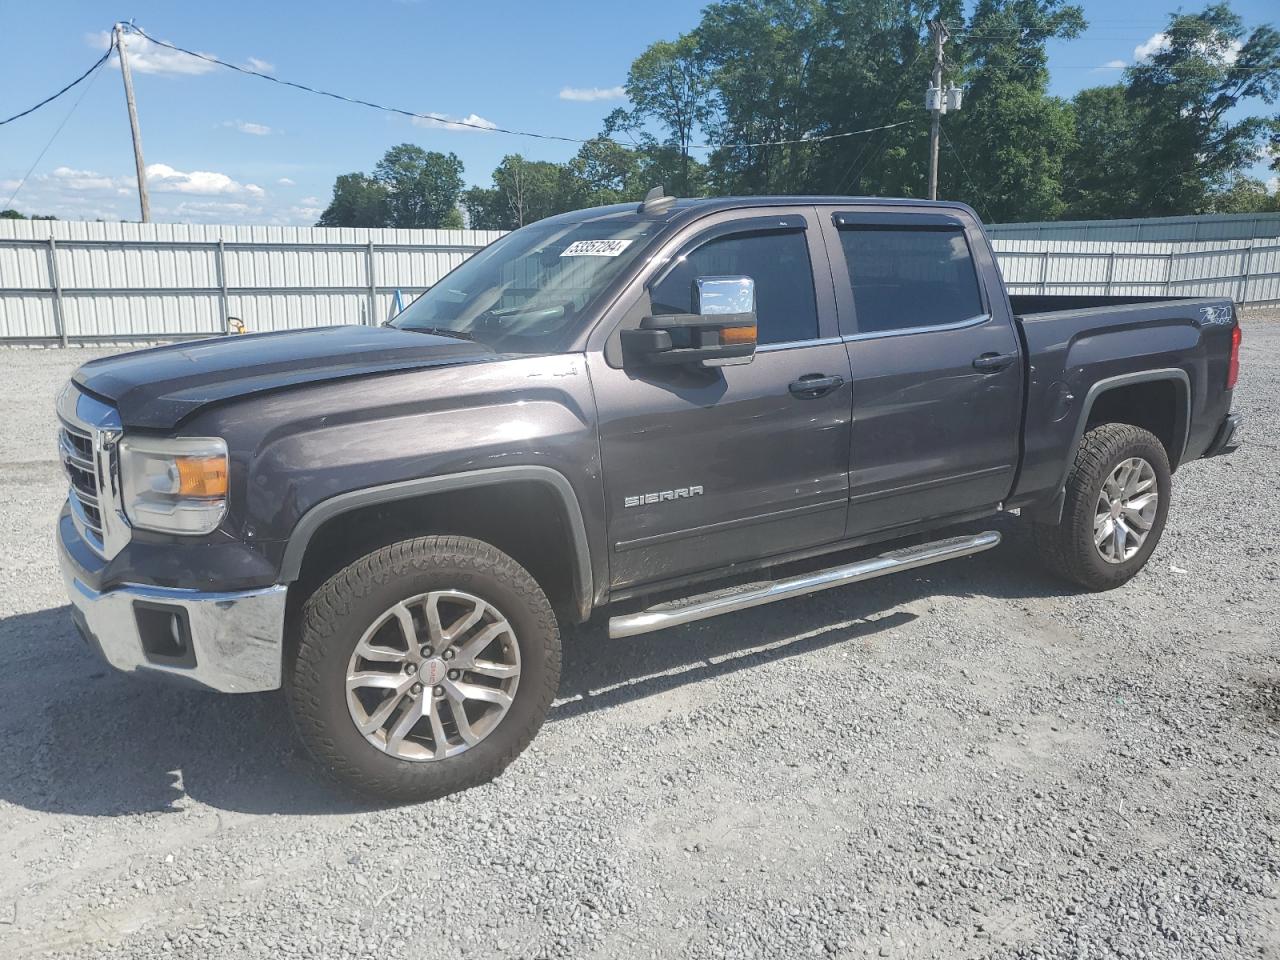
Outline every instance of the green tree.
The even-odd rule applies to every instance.
[[[696,32],[699,51],[711,70],[718,111],[709,126],[714,140],[731,145],[712,152],[710,177],[717,192],[757,194],[805,192],[812,182],[811,167],[819,153],[809,144],[769,145],[778,140],[796,140],[831,130],[825,76],[838,44],[829,4],[814,0],[724,0],[706,7]]]
[[[11,208],[0,211],[0,219],[15,219],[24,220],[28,218],[25,215],[14,209]]]
[[[316,225],[324,227],[382,227],[388,225],[389,218],[387,189],[382,183],[357,172],[341,175],[336,179],[330,204],[326,207]]]
[[[631,65],[625,86],[628,97],[633,106],[632,123],[636,126],[653,120],[666,132],[667,141],[679,151],[679,182],[674,187],[680,195],[691,195],[693,166],[690,150],[695,135],[712,116],[711,79],[708,63],[699,48],[697,37],[685,35],[674,41],[658,41],[646,49]]]
[[[1226,189],[1217,192],[1210,197],[1208,212],[1224,214],[1243,214],[1273,212],[1280,212],[1280,193],[1270,194],[1262,180],[1238,174],[1233,177]]]
[[[461,204],[466,213],[467,224],[471,229],[490,230],[500,230],[509,229],[506,200],[497,188],[473,187],[462,192],[460,199]]]
[[[1063,176],[1063,199],[1066,206],[1065,215],[1073,219],[1111,218],[1136,215],[1139,209],[1138,184],[1143,174],[1137,156],[1136,145],[1143,135],[1142,114],[1129,99],[1127,88],[1123,83],[1083,90],[1072,101],[1073,137],[1065,158]]]
[[[1053,219],[1063,212],[1064,159],[1072,144],[1073,128],[1069,104],[1047,94],[1048,78],[1046,43],[1051,40],[1075,37],[1086,27],[1081,8],[1061,0],[979,0],[967,27],[956,37],[955,53],[962,65],[965,98],[962,111],[943,120],[946,137],[942,145],[945,195],[969,201],[990,221]]]
[[[1231,190],[1234,174],[1255,162],[1265,141],[1280,132],[1280,122],[1255,115],[1240,116],[1237,109],[1243,100],[1254,99],[1273,104],[1280,93],[1280,33],[1266,24],[1246,33],[1242,21],[1226,4],[1213,4],[1198,14],[1172,14],[1162,48],[1127,71],[1128,98],[1143,122],[1133,145],[1140,174],[1134,212],[1145,217],[1203,212],[1213,206],[1215,197]]]
[[[417,145],[405,143],[389,149],[375,167],[373,176],[387,191],[388,226],[412,228],[442,228],[447,220],[457,220],[456,210],[463,185],[462,174],[463,166],[456,154],[428,151]]]

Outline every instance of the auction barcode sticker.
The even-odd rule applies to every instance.
[[[561,257],[574,256],[593,256],[616,257],[631,243],[631,239],[600,239],[596,240],[581,240],[572,242],[560,255]]]

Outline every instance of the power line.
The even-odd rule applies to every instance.
[[[124,24],[124,28],[158,45],[232,70],[316,95],[436,124],[545,140],[583,144],[599,140],[606,140],[628,146],[610,137],[581,138],[516,129],[462,120],[456,120],[395,107],[316,88],[305,84],[280,78],[248,67],[235,64],[152,37],[136,25]],[[903,121],[899,123],[852,131],[784,140],[711,144],[688,144],[687,149],[745,148],[778,145],[821,142],[859,135],[901,125],[913,121]]]
[[[883,117],[887,118],[892,111],[896,109],[898,99],[906,83],[910,77],[911,71],[922,55],[924,50],[923,46],[917,46],[915,55],[905,67],[892,95],[888,98],[887,107]],[[864,142],[861,149],[840,178],[833,192],[839,194],[853,171],[871,144],[874,137]],[[869,157],[866,164],[859,168],[854,178],[854,183],[860,177],[865,167],[871,164],[873,158]],[[887,143],[887,138],[879,138]],[[914,121],[903,121],[908,124]]]
[[[97,70],[105,61],[105,57],[91,69],[92,78],[49,138],[33,162],[18,182],[5,204],[4,208],[11,208],[14,200],[56,139],[91,89],[98,75]],[[109,56],[113,47],[109,46],[106,56]]]
[[[87,78],[106,62],[113,51],[115,45],[111,44],[101,58],[97,61],[81,75],[54,94],[41,101],[28,109],[0,121],[0,125],[4,125],[32,113],[57,99]]]
[[[984,204],[979,201],[979,192],[971,177],[963,160],[954,144],[946,133],[945,129],[941,129],[941,133],[961,169],[966,181],[973,193],[974,201],[974,206],[978,208],[984,222],[988,220],[988,211]]]

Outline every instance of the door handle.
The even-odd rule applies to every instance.
[[[793,395],[803,398],[819,398],[841,387],[845,382],[843,378],[837,375],[807,374],[789,384],[789,390]]]
[[[1017,360],[1020,355],[1016,352],[1005,354],[986,353],[972,360],[972,366],[976,369],[984,371],[995,371],[1003,369]]]

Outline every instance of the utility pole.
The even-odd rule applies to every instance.
[[[928,196],[930,200],[937,200],[940,128],[940,119],[947,106],[946,94],[942,88],[943,72],[943,46],[949,34],[944,24],[939,19],[928,22],[934,48],[934,61],[931,85],[926,103],[931,113],[929,188]]]
[[[150,210],[148,189],[146,184],[145,167],[131,74],[127,54],[122,24],[118,22],[113,27],[115,45],[119,58],[126,99],[131,130],[142,223],[150,222]]]

